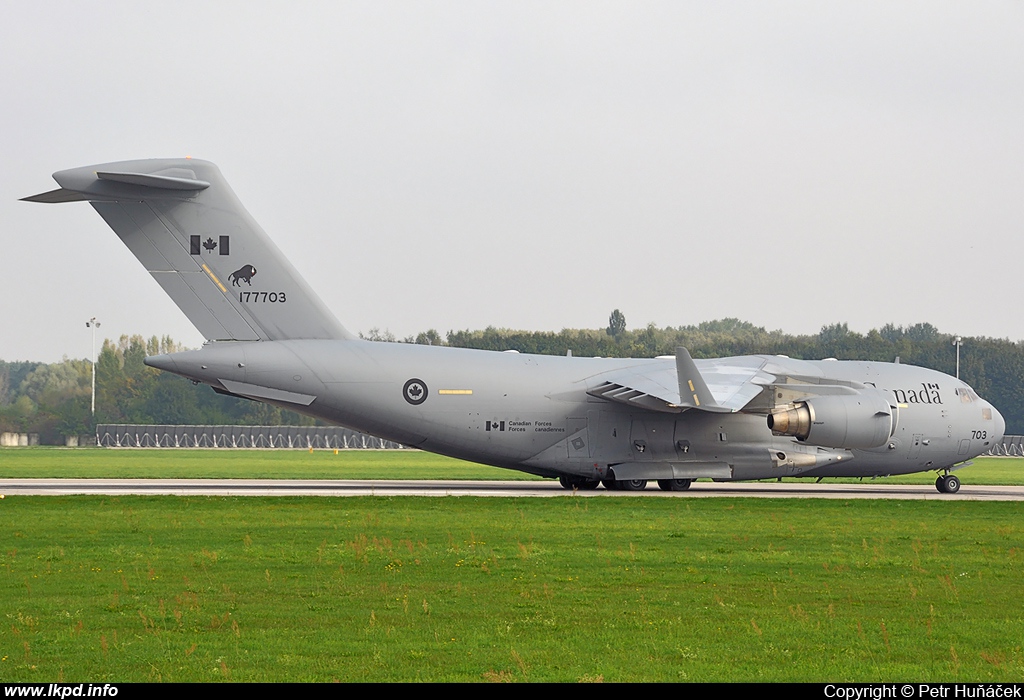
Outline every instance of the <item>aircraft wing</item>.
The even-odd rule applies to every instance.
[[[673,413],[694,409],[720,413],[738,412],[760,394],[765,387],[775,383],[779,377],[768,370],[779,369],[768,357],[752,356],[702,360],[699,369],[685,348],[677,348],[676,359],[666,359],[660,362],[598,374],[588,382],[588,394],[600,398],[650,410]]]

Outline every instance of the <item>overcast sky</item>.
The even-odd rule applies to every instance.
[[[49,175],[56,170],[123,159],[192,156],[216,162],[244,203],[348,329],[389,329],[400,337],[423,330],[504,327],[535,330],[606,326],[611,309],[621,308],[630,327],[681,325],[730,316],[793,333],[815,333],[825,324],[846,322],[855,331],[928,321],[946,332],[1024,339],[1024,315],[1018,311],[1024,255],[1024,2],[597,3],[177,2],[0,3],[0,296],[0,359],[53,361],[90,355],[89,317],[102,320],[101,336],[165,334],[196,347],[203,339],[88,204],[38,205],[16,199],[57,187]]]

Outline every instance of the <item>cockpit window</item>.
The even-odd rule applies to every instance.
[[[959,396],[962,403],[968,404],[980,399],[971,388],[967,387],[956,388],[956,392]]]

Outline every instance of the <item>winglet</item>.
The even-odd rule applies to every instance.
[[[679,387],[680,401],[680,406],[695,408],[706,410],[715,411],[718,405],[688,351],[685,347],[677,347],[676,354],[676,367]]]

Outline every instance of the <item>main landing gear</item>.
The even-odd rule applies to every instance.
[[[597,488],[600,483],[598,480],[588,480],[576,477],[570,477],[564,476],[559,478],[559,481],[562,487],[569,490],[592,490]]]
[[[609,490],[636,491],[641,491],[645,489],[647,485],[647,480],[641,479],[636,479],[632,480],[603,480],[601,483]]]
[[[567,490],[590,490],[595,489],[601,484],[608,490],[635,491],[642,491],[646,489],[648,481],[644,479],[624,480],[605,479],[600,481],[594,480],[589,480],[579,477],[564,476],[559,478],[560,485]],[[657,483],[660,489],[666,491],[684,491],[690,488],[693,479],[658,479]]]
[[[941,493],[948,493],[953,494],[959,491],[961,484],[960,480],[954,475],[948,474],[943,476],[938,477],[935,483],[936,489]]]
[[[559,481],[563,488],[569,489],[586,490],[596,489],[599,485],[603,485],[608,490],[641,491],[645,489],[648,482],[642,479],[618,481],[619,480],[608,479],[599,481],[595,480],[587,480],[576,477],[560,477]]]

